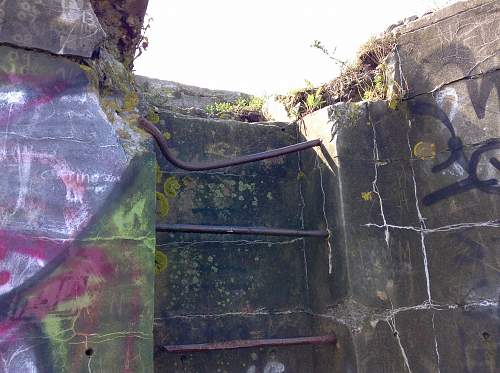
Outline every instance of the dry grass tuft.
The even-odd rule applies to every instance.
[[[388,86],[390,82],[384,60],[396,45],[396,37],[392,34],[386,34],[377,38],[373,37],[360,47],[354,63],[343,66],[341,73],[338,77],[318,88],[310,87],[292,92],[288,95],[277,97],[285,106],[290,114],[300,117],[323,107],[339,102],[348,102],[366,100],[377,100],[394,99],[388,96]],[[317,95],[321,93],[321,99]],[[315,103],[311,107],[310,103]]]

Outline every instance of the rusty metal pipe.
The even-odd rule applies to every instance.
[[[312,345],[335,344],[337,340],[335,335],[328,335],[308,337],[277,339],[244,340],[236,340],[224,342],[201,344],[179,345],[162,346],[164,350],[171,353],[183,353],[204,352],[218,350],[226,350],[246,348],[275,347],[279,347],[299,345]]]
[[[258,227],[223,226],[182,224],[159,224],[155,227],[157,232],[174,232],[197,233],[226,234],[254,235],[275,236],[309,237],[318,237],[325,238],[329,236],[328,231],[320,230],[300,230],[276,228]]]
[[[280,156],[305,150],[317,146],[321,146],[321,140],[317,139],[304,142],[280,148],[262,152],[238,157],[230,160],[214,161],[203,163],[187,162],[177,159],[170,150],[167,143],[162,134],[156,126],[144,118],[140,118],[139,123],[145,130],[153,136],[166,159],[175,166],[182,169],[190,171],[201,171],[217,169],[249,163]]]

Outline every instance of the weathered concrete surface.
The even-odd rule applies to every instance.
[[[341,105],[324,109],[305,119],[305,132],[309,139],[321,135],[326,145],[321,158],[337,176],[337,184],[327,201],[336,204],[340,227],[334,248],[345,255],[348,281],[348,298],[344,301],[351,317],[346,321],[356,325],[354,340],[359,372],[433,372],[442,371],[465,372],[496,372],[500,368],[497,358],[500,347],[498,331],[498,281],[500,207],[498,183],[500,171],[495,160],[500,157],[497,97],[493,93],[485,104],[489,109],[480,117],[468,96],[467,81],[458,81],[431,94],[405,101],[397,110],[391,110],[385,102]],[[475,83],[484,88],[484,80],[495,79],[498,72],[478,76]],[[335,308],[326,311],[332,318],[345,320],[344,315]]]
[[[135,77],[141,92],[148,104],[161,109],[199,117],[207,117],[206,107],[215,103],[224,102],[229,102],[233,103],[240,99],[250,99],[251,95],[239,92],[220,90],[215,90],[187,85],[171,81],[167,81],[140,76]]]
[[[500,368],[499,302],[500,150],[498,79],[498,1],[466,1],[395,30],[401,33],[398,49],[394,55],[396,78],[410,88],[407,98],[394,110],[385,102],[334,105],[305,118],[301,126],[266,125],[196,119],[170,113],[160,94],[150,104],[160,114],[157,121],[179,159],[199,161],[234,156],[321,137],[323,148],[261,163],[210,172],[188,173],[173,168],[161,159],[157,179],[157,220],[163,222],[179,223],[260,225],[330,230],[330,240],[288,240],[253,237],[170,234],[158,235],[155,330],[156,344],[203,343],[236,339],[274,338],[335,333],[339,341],[336,347],[261,349],[177,356],[158,351],[155,361],[157,371],[188,372],[411,372],[497,372]]]
[[[158,351],[155,361],[156,371],[187,372],[209,371],[234,372],[305,372],[322,371],[323,367],[332,366],[344,372],[343,365],[351,353],[347,329],[315,316],[310,299],[324,291],[324,285],[312,282],[323,276],[315,273],[318,266],[327,269],[328,249],[324,240],[247,236],[229,236],[182,234],[159,234],[157,249],[168,258],[168,265],[156,278],[155,335],[156,345],[216,342],[235,339],[280,338],[326,334],[334,330],[345,337],[340,346],[253,349],[206,354],[192,354],[180,356]],[[327,228],[324,216],[318,213],[322,208],[322,200],[303,194],[306,183],[314,184],[315,188],[311,193],[321,193],[319,170],[315,169],[316,157],[313,151],[306,151],[300,157],[296,154],[223,170],[189,173],[174,168],[158,156],[160,172],[157,181],[158,204],[157,217],[159,222],[277,227],[315,229]],[[213,121],[160,111],[160,126],[179,159],[199,161],[225,158],[293,144],[297,141],[297,126],[280,123],[252,124],[229,121]],[[343,291],[340,285],[333,293]]]
[[[154,262],[154,153],[151,146],[133,127],[136,119],[137,96],[127,88],[132,85],[126,70],[104,50],[100,59],[81,59],[79,64],[63,56],[2,45],[0,49],[0,169],[3,176],[0,180],[0,356],[0,373],[90,371],[151,372],[153,368],[153,342],[152,338]],[[49,11],[48,2],[15,2],[20,6],[41,7]],[[63,2],[79,17],[85,17],[86,13],[73,7],[76,2]],[[61,53],[69,53],[73,40],[64,35],[70,41]],[[115,82],[113,90],[106,90],[106,80]],[[75,31],[80,30],[78,21],[74,26]],[[34,39],[40,35],[31,30]]]
[[[105,34],[88,0],[43,0],[19,1],[5,0],[0,3],[0,42],[23,47],[41,49],[58,54],[66,54],[90,57],[97,46],[104,38]]]
[[[500,64],[500,30],[499,1],[475,0],[461,2],[411,23],[397,31],[401,35],[398,39],[398,53],[395,58],[400,62],[401,70],[401,77],[397,68],[397,80],[404,88],[408,88],[407,96],[411,97],[438,89],[444,84],[496,70]],[[468,78],[468,85],[469,95],[480,118],[481,116],[481,107],[489,98],[478,95],[477,80]],[[485,86],[498,86],[499,82],[483,81]]]

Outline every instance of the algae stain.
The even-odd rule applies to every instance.
[[[143,217],[147,216],[146,212],[146,199],[143,195],[137,194],[130,199],[129,203],[120,205],[116,211],[112,216],[112,220],[116,228],[117,233],[127,237],[131,232],[135,232],[139,230],[144,231],[149,231],[149,221]]]
[[[160,118],[159,114],[154,111],[155,110],[150,110],[146,116],[146,119],[152,123],[154,124],[158,124],[160,122]]]
[[[155,271],[157,275],[158,275],[164,271],[165,271],[168,265],[168,257],[162,252],[156,249],[155,254]]]
[[[167,198],[164,194],[160,192],[156,192],[157,209],[157,213],[160,217],[164,218],[168,215],[169,209],[169,202]]]
[[[179,182],[176,177],[172,176],[171,176],[166,179],[166,180],[164,184],[164,194],[169,197],[171,198],[176,197],[181,186]]]
[[[123,111],[128,112],[133,111],[137,106],[139,102],[139,97],[134,93],[129,93],[125,96],[123,104]]]

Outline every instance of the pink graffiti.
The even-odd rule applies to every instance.
[[[27,317],[35,317],[41,320],[57,307],[61,303],[77,298],[89,292],[97,291],[103,281],[108,280],[113,276],[114,272],[113,266],[109,263],[105,255],[101,250],[94,248],[80,249],[70,257],[64,266],[65,270],[61,273],[49,279],[31,292],[33,294],[22,308],[15,313],[13,319],[19,319]],[[91,277],[95,280],[92,285],[88,285]]]
[[[64,93],[69,87],[65,81],[59,80],[55,80],[52,78],[43,78],[39,76],[11,74],[0,74],[0,82],[4,85],[10,84],[16,87],[25,86],[27,90],[38,94],[37,96],[19,105],[13,106],[9,110],[5,110],[3,114],[0,117],[0,127],[4,126],[24,113],[51,102],[57,97]]]
[[[1,271],[0,274],[0,286],[1,286],[9,282],[11,276],[10,272],[6,271]]]
[[[18,163],[20,170],[28,170],[28,172],[19,174],[20,189],[23,184],[27,185],[31,176],[32,164],[37,163],[49,167],[52,171],[52,175],[56,178],[64,185],[65,191],[65,201],[62,213],[69,236],[74,236],[88,220],[90,214],[86,205],[86,195],[90,181],[90,175],[72,169],[65,160],[48,153],[34,151],[25,146],[21,150],[19,145],[16,144],[6,149],[5,154],[0,159],[11,163]],[[30,204],[26,202],[30,197],[26,190],[19,192],[20,200],[13,202],[16,209],[21,208],[25,210],[35,208],[33,207],[43,208],[43,203],[36,204],[32,199]]]

